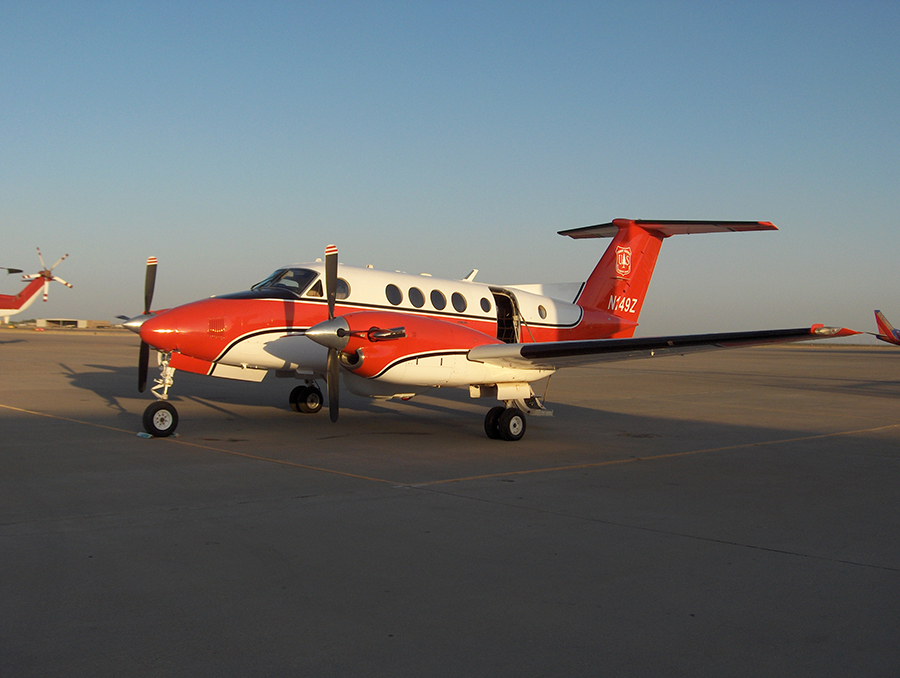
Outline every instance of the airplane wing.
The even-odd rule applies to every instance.
[[[692,335],[612,339],[601,339],[532,343],[482,345],[475,347],[468,352],[469,360],[506,367],[544,369],[556,369],[602,362],[608,362],[667,355],[679,355],[716,349],[737,348],[762,345],[844,337],[860,333],[854,330],[814,325],[808,328],[769,330]]]

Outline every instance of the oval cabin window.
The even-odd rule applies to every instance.
[[[454,292],[451,297],[451,302],[454,308],[457,312],[462,313],[467,309],[467,303],[464,297],[458,292]]]
[[[422,308],[425,302],[425,298],[423,292],[419,289],[415,287],[411,287],[408,292],[408,297],[410,302],[414,307],[418,308]]]
[[[403,295],[401,291],[397,286],[393,284],[389,284],[386,288],[385,292],[388,300],[391,304],[396,306],[401,304],[403,300]]]
[[[443,310],[446,306],[446,298],[443,293],[438,290],[433,290],[430,296],[431,302],[433,306],[436,310]]]

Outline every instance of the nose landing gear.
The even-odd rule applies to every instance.
[[[174,433],[178,423],[178,414],[176,408],[168,400],[168,390],[173,385],[175,369],[169,366],[170,353],[159,353],[160,377],[155,380],[155,385],[150,389],[158,399],[146,408],[143,414],[143,424],[145,431],[155,437],[166,437]]]

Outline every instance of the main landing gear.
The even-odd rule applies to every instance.
[[[523,436],[526,429],[526,414],[538,416],[552,416],[552,411],[547,409],[540,398],[533,395],[531,397],[513,400],[505,400],[503,406],[495,406],[486,413],[484,424],[485,432],[489,438],[510,441],[519,441]]]
[[[526,418],[524,413],[516,407],[495,406],[487,412],[484,422],[485,432],[490,439],[501,439],[509,441],[518,441],[523,437],[526,427]]]
[[[323,395],[320,389],[314,384],[307,383],[292,390],[289,397],[290,406],[295,412],[313,414],[319,412],[323,405]]]

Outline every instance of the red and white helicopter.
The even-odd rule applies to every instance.
[[[567,366],[715,349],[849,336],[858,332],[819,325],[805,328],[693,335],[632,338],[663,239],[673,235],[734,231],[777,230],[770,222],[615,220],[609,223],[559,232],[573,238],[613,238],[586,283],[566,286],[540,285],[493,285],[474,282],[476,270],[460,281],[339,265],[337,247],[327,246],[324,261],[286,266],[246,291],[208,298],[159,312],[150,311],[156,274],[156,258],[148,258],[144,314],[126,321],[125,326],[140,334],[139,390],[146,386],[150,347],[159,350],[160,375],[152,389],[158,400],[146,409],[143,419],[146,431],[156,436],[171,435],[178,423],[177,411],[167,399],[176,370],[257,382],[270,373],[303,381],[290,393],[290,404],[296,412],[318,412],[324,399],[316,381],[325,381],[332,422],[338,419],[340,377],[353,394],[386,399],[408,399],[434,387],[468,387],[472,397],[489,397],[503,403],[488,410],[484,425],[489,438],[520,440],[526,429],[526,413],[541,413],[545,408],[531,384]]]
[[[25,310],[36,300],[39,293],[43,290],[43,301],[47,301],[50,281],[56,281],[72,289],[72,285],[53,274],[53,270],[64,260],[69,256],[64,254],[53,266],[47,268],[41,255],[40,248],[37,249],[42,268],[38,273],[22,276],[22,281],[30,281],[17,295],[0,295],[0,316],[5,324],[9,322],[9,317]],[[7,271],[7,275],[14,273],[22,273],[22,269],[1,267],[0,268]]]

